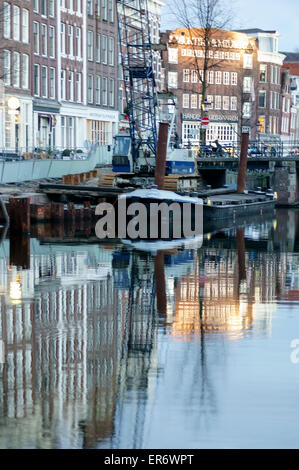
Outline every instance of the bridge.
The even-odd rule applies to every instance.
[[[285,205],[294,204],[299,201],[299,154],[282,157],[260,156],[248,157],[247,168],[247,189],[255,189],[259,186],[272,189],[278,193],[278,204]],[[236,184],[239,159],[235,157],[212,157],[197,158],[197,168],[204,181],[213,188],[224,186],[226,184]]]

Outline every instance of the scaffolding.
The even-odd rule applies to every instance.
[[[127,105],[126,110],[130,124],[130,133],[132,145],[132,152],[133,162],[135,163],[139,155],[139,149],[146,150],[148,154],[156,156],[157,146],[157,123],[156,110],[157,106],[156,89],[153,68],[153,57],[147,0],[117,0],[117,7],[119,39],[121,60],[123,72],[123,80]]]

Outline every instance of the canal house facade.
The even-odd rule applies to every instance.
[[[117,132],[119,118],[118,103],[118,84],[117,41],[118,35],[115,0],[33,0],[6,0],[1,11],[1,38],[2,44],[0,58],[3,73],[0,97],[2,106],[0,119],[2,128],[0,148],[23,153],[30,153],[35,149],[82,149],[97,142],[103,145],[112,144],[112,135]]]

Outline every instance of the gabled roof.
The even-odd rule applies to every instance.
[[[295,52],[281,52],[287,57],[283,60],[286,62],[299,62],[299,53]]]

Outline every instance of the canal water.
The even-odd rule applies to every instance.
[[[133,246],[124,242],[64,243],[40,239],[30,239],[30,258],[28,267],[14,266],[11,262],[9,242],[5,240],[0,245],[0,390],[0,448],[129,448],[299,448],[299,211],[278,210],[275,217],[216,232],[206,233],[202,243],[171,246]]]

